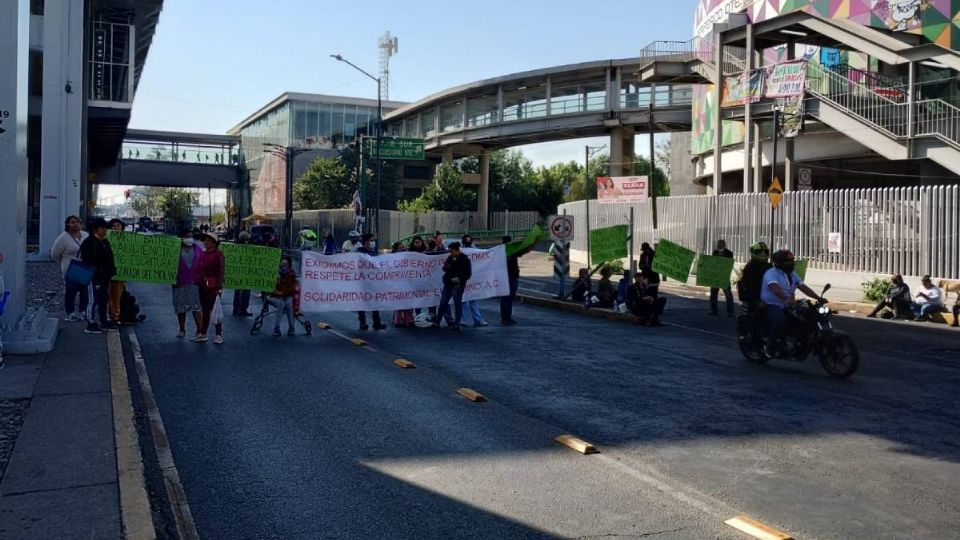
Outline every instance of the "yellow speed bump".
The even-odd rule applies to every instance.
[[[458,389],[457,393],[460,395],[473,402],[483,402],[487,399],[481,394],[469,388],[466,387]]]
[[[744,515],[741,515],[725,521],[726,524],[755,538],[762,540],[794,540],[790,534],[780,531]]]
[[[599,453],[599,450],[591,444],[578,438],[568,434],[564,434],[555,438],[555,441],[559,443],[583,454],[588,454]]]
[[[411,369],[416,368],[415,364],[403,358],[394,360],[393,364],[401,368],[406,369]]]
[[[331,325],[327,323],[323,322],[316,322],[316,327],[320,329],[330,329]]]
[[[364,340],[359,338],[358,338],[351,338],[350,340],[354,345],[361,346],[365,346],[369,344]]]

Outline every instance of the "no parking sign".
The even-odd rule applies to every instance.
[[[574,238],[574,221],[573,216],[563,215],[555,215],[548,218],[548,228],[550,240],[557,242],[571,242]]]

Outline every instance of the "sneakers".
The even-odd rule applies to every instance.
[[[100,326],[96,323],[89,323],[85,329],[84,332],[88,334],[102,334],[103,332]]]
[[[109,332],[118,332],[118,325],[112,322],[108,322],[101,326],[101,327],[104,331]]]
[[[215,335],[213,342],[214,344],[221,345],[224,343],[224,339],[222,335]]]
[[[177,333],[176,337],[180,339],[184,338],[186,334],[185,331],[182,330]]]
[[[206,335],[202,334],[198,334],[193,338],[190,340],[193,342],[198,342],[196,343],[206,342],[208,341],[208,337]]]
[[[501,325],[506,326],[511,326],[517,324],[517,321],[513,319],[509,319],[507,320],[503,320],[501,321]]]
[[[485,320],[479,320],[481,321],[476,321],[474,324],[475,327],[484,327],[489,326],[489,322],[488,324]]]
[[[295,336],[296,334],[295,329],[292,327],[288,329],[287,335],[290,336]]]
[[[282,334],[279,328],[274,328],[272,335],[275,337],[281,337],[282,335]]]
[[[68,322],[76,322],[82,320],[80,316],[75,312],[69,314],[64,317],[63,321]]]

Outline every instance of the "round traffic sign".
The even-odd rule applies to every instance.
[[[557,241],[570,241],[573,237],[574,225],[572,216],[562,215],[552,217],[549,224],[549,230],[551,238]]]

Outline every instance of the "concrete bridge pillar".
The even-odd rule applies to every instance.
[[[452,146],[448,146],[443,149],[442,164],[445,165],[454,165],[454,159],[453,148]]]
[[[0,3],[0,73],[5,74],[0,79],[0,161],[0,221],[0,270],[4,285],[0,290],[11,291],[2,322],[9,327],[16,323],[25,310],[27,183],[28,64],[29,54],[29,16],[30,2],[26,0],[7,0]]]
[[[489,211],[490,165],[490,155],[488,151],[484,150],[479,157],[480,182],[478,192],[477,206],[478,218],[477,223],[474,224],[477,229],[487,229],[487,224]]]
[[[612,176],[633,176],[635,156],[634,148],[635,140],[635,133],[633,127],[621,127],[612,128],[610,135],[610,167],[609,174]]]

